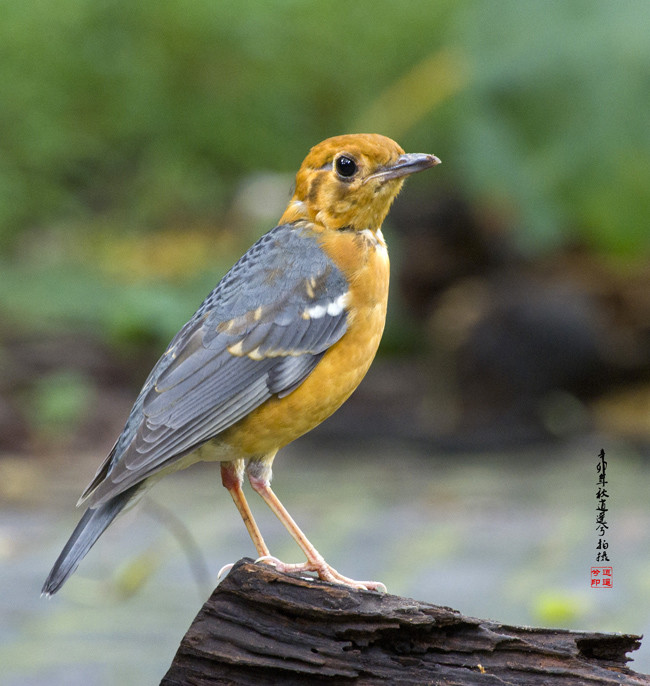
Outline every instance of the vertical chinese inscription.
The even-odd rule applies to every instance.
[[[607,488],[608,484],[607,477],[607,463],[604,450],[600,450],[596,467],[597,471],[596,512],[596,529],[597,533],[596,558],[596,563],[611,562],[608,553],[609,544],[606,537],[609,529],[607,518],[609,494]],[[613,584],[612,566],[605,567],[591,567],[591,587],[598,588],[611,588]]]

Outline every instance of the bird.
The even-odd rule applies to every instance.
[[[264,235],[233,265],[171,342],[144,383],[118,439],[77,503],[87,508],[43,584],[42,595],[49,597],[58,591],[116,516],[136,502],[159,477],[203,460],[220,462],[221,478],[243,520],[259,556],[257,561],[274,565],[280,572],[315,573],[321,580],[369,590],[386,591],[382,582],[356,581],[337,572],[313,546],[271,489],[272,465],[278,451],[325,420],[345,402],[362,380],[374,359],[385,325],[389,280],[389,258],[381,226],[406,177],[441,163],[433,154],[408,154],[392,139],[378,134],[346,134],[329,138],[311,148],[296,176],[295,190],[278,224]],[[244,476],[283,524],[306,556],[306,562],[289,564],[272,557],[251,512],[243,490]]]

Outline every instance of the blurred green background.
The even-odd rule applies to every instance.
[[[0,332],[0,495],[9,507],[32,514],[44,464],[72,464],[90,452],[98,462],[113,441],[137,391],[160,352],[234,260],[278,219],[290,194],[293,175],[311,146],[332,134],[368,131],[392,136],[409,152],[435,152],[444,165],[410,180],[386,223],[394,273],[388,326],[377,363],[359,393],[316,436],[355,447],[373,435],[442,459],[452,451],[507,451],[596,439],[578,453],[596,455],[601,435],[618,446],[636,468],[645,465],[650,428],[650,6],[647,2],[494,0],[438,0],[428,3],[358,0],[354,2],[166,0],[77,0],[9,2],[0,0]],[[13,565],[19,524],[5,529],[0,558]],[[63,542],[67,520],[58,527],[51,553]],[[639,598],[636,585],[622,601]]]
[[[159,351],[237,256],[277,219],[289,194],[292,176],[309,147],[327,136],[352,131],[377,131],[398,139],[408,150],[436,152],[446,165],[425,178],[414,179],[389,228],[398,283],[383,352],[422,350],[422,336],[458,360],[458,348],[490,314],[483,303],[505,296],[498,288],[507,274],[507,293],[528,287],[546,302],[547,282],[560,277],[571,293],[549,293],[549,299],[584,298],[584,308],[571,314],[549,306],[568,339],[579,336],[577,356],[592,354],[594,365],[576,381],[580,396],[596,370],[619,382],[630,370],[648,372],[648,274],[650,196],[649,43],[646,35],[647,3],[563,2],[434,2],[425,9],[415,3],[329,3],[323,8],[307,2],[100,2],[68,0],[2,5],[0,205],[0,342],[4,366],[2,391],[20,390],[17,401],[5,400],[6,443],[21,445],[41,429],[74,428],[85,403],[72,400],[92,393],[97,374],[91,363],[80,370],[69,340],[91,338],[132,356],[141,350]],[[65,350],[44,367],[14,348],[48,339]],[[527,360],[502,375],[525,376],[532,362]],[[507,300],[495,318],[525,304]],[[489,351],[470,349],[468,366]],[[445,326],[457,327],[455,344]],[[527,268],[542,284],[521,275]]]
[[[71,436],[80,425],[99,378],[116,379],[125,358],[149,353],[123,375],[137,389],[145,369],[233,261],[276,221],[290,193],[292,177],[308,149],[323,138],[344,132],[377,131],[397,139],[407,150],[435,152],[445,166],[411,181],[387,228],[393,251],[395,288],[383,353],[423,352],[443,364],[456,411],[441,424],[458,428],[458,415],[472,423],[481,412],[463,400],[477,395],[468,379],[500,353],[488,350],[483,322],[500,348],[517,333],[532,339],[557,324],[584,369],[561,369],[531,402],[543,416],[545,396],[558,388],[582,401],[606,389],[593,381],[596,375],[614,384],[648,376],[650,162],[648,5],[644,2],[511,2],[357,3],[167,1],[134,3],[69,0],[59,3],[1,3],[0,118],[0,345],[3,442],[9,450]],[[505,405],[517,407],[517,397],[531,393],[529,376],[549,376],[549,370],[535,367],[540,357],[565,363],[561,347],[533,350],[518,367],[498,372],[512,386]],[[635,387],[630,405],[650,403]],[[495,378],[478,380],[480,388],[501,383]],[[483,405],[490,406],[498,394],[492,387]],[[575,312],[560,311],[567,301],[576,301]],[[101,359],[88,359],[90,346]]]

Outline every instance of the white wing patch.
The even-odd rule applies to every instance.
[[[347,304],[349,295],[349,290],[333,300],[326,304],[315,305],[307,308],[303,311],[303,318],[308,319],[319,319],[326,315],[333,317],[337,316],[343,311]]]

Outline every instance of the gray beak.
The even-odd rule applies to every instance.
[[[388,180],[398,178],[428,169],[441,163],[441,160],[434,155],[418,153],[412,153],[400,156],[394,165],[385,168],[369,176],[367,180],[374,179]]]

